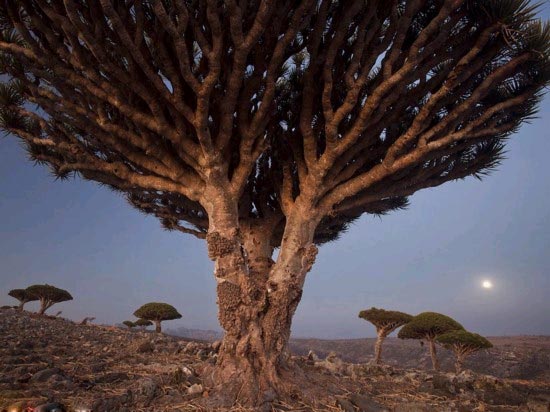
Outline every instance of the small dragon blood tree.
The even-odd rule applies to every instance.
[[[150,326],[154,324],[150,321],[145,319],[138,319],[135,323],[134,321],[135,326],[136,326],[140,327],[141,330],[145,330],[148,326]]]
[[[161,322],[163,321],[177,319],[181,318],[182,316],[174,307],[166,303],[151,302],[144,305],[134,312],[134,316],[142,319],[151,321],[155,323],[155,331],[160,334],[161,331]]]
[[[377,333],[377,340],[375,346],[375,363],[380,365],[381,361],[382,344],[385,338],[398,328],[406,324],[412,320],[414,316],[398,311],[390,311],[373,307],[369,309],[361,311],[358,316],[363,319],[371,323],[375,326]]]
[[[28,287],[26,291],[33,300],[39,300],[41,305],[38,314],[43,315],[45,311],[55,304],[66,301],[72,300],[73,298],[69,292],[63,289],[62,289],[46,284],[42,285],[33,285]]]
[[[127,320],[123,322],[123,325],[127,326],[129,330],[130,330],[138,325],[135,324],[135,323],[129,320]]]
[[[457,330],[464,330],[463,326],[453,319],[443,314],[432,312],[423,312],[415,317],[398,332],[398,337],[402,339],[413,339],[426,340],[429,345],[432,364],[434,370],[439,371],[439,362],[437,358],[435,343],[436,337],[445,333]]]
[[[38,300],[38,299],[31,297],[25,289],[14,289],[10,291],[9,290],[8,295],[16,299],[20,302],[18,308],[19,311],[23,311],[24,305],[28,302]]]
[[[438,336],[435,338],[436,342],[440,344],[444,347],[451,350],[455,353],[456,358],[455,367],[458,375],[462,370],[464,359],[471,354],[475,352],[493,347],[492,343],[484,337],[478,334],[466,331],[467,330],[456,330]]]

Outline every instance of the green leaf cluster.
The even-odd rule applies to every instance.
[[[51,285],[45,284],[43,285],[33,285],[28,287],[26,291],[33,300],[45,300],[49,301],[53,303],[57,303],[72,300],[73,298],[69,292],[63,289],[58,288]]]
[[[25,303],[28,302],[38,300],[38,298],[33,297],[28,293],[26,289],[13,289],[8,292],[8,295],[20,301]]]
[[[400,325],[398,327],[406,324],[412,320],[414,316],[401,312],[397,311],[393,311],[372,307],[369,309],[360,311],[358,317],[368,321],[378,328],[383,327],[389,325]]]
[[[154,324],[150,321],[145,319],[138,319],[135,323],[134,321],[135,326],[144,327],[145,327],[153,325]]]
[[[155,302],[151,302],[143,305],[139,309],[134,312],[134,316],[143,319],[151,321],[160,321],[178,319],[182,317],[182,316],[173,306],[166,303]]]
[[[398,332],[398,337],[402,339],[428,339],[432,340],[437,336],[455,330],[464,330],[464,327],[459,323],[448,316],[434,312],[423,312],[416,316]]]
[[[438,336],[434,339],[439,343],[446,348],[450,349],[454,346],[458,346],[468,348],[472,350],[478,350],[491,348],[493,346],[491,342],[481,335],[463,330],[455,330]]]

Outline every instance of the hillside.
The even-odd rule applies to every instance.
[[[25,411],[44,412],[137,412],[245,410],[241,408],[214,408],[214,398],[203,381],[205,370],[215,362],[217,345],[172,336],[93,325],[79,325],[64,319],[42,317],[9,309],[0,309],[0,412],[17,412]],[[449,373],[434,374],[422,369],[405,369],[388,366],[380,367],[363,364],[346,363],[333,354],[321,361],[315,357],[297,356],[292,357],[290,373],[298,385],[290,398],[273,406],[272,411],[316,412],[321,411],[371,412],[490,411],[547,412],[550,399],[550,382],[546,380],[510,380],[467,372],[457,375]],[[319,341],[312,341],[311,346],[320,345]],[[299,340],[302,347],[309,341]]]
[[[494,346],[492,349],[475,354],[467,359],[465,366],[475,372],[489,374],[501,378],[550,380],[550,336],[513,336],[509,337],[488,337]],[[365,363],[371,361],[373,357],[375,338],[359,339],[346,339],[334,340],[294,338],[290,342],[290,349],[294,355],[306,356],[311,349],[322,359],[332,351],[344,361],[354,363]],[[427,348],[421,346],[418,341],[404,340],[389,336],[384,342],[383,355],[385,363],[397,367],[429,369],[431,364]],[[174,330],[167,330],[168,334],[197,340],[214,341],[220,339],[223,335],[217,331],[182,328],[178,328]],[[453,371],[454,360],[452,353],[442,348],[438,348],[442,371]]]

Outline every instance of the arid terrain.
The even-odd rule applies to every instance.
[[[208,411],[214,409],[208,404],[211,395],[203,385],[201,374],[205,367],[215,362],[217,343],[194,341],[184,338],[96,325],[82,325],[60,318],[47,318],[3,308],[0,312],[0,411],[16,411],[50,402],[59,402],[67,412],[123,412]],[[345,340],[339,341],[293,340],[293,363],[303,376],[303,385],[292,401],[274,405],[272,410],[283,411],[409,412],[448,411],[496,411],[548,412],[550,401],[549,359],[550,339],[541,337],[491,339],[496,345],[490,352],[471,360],[466,366],[475,370],[456,375],[449,372],[434,374],[426,368],[425,349],[414,343],[390,339],[385,350],[385,357],[390,365],[381,367],[366,364],[372,350],[372,340]],[[450,359],[443,353],[445,367],[449,367]],[[306,356],[311,348],[318,354]]]
[[[482,351],[467,358],[465,366],[474,372],[492,375],[496,377],[518,379],[537,379],[550,381],[550,336],[508,336],[504,337],[488,337],[494,347],[488,350]],[[373,360],[375,338],[359,339],[346,339],[332,340],[309,338],[291,338],[290,347],[293,354],[303,356],[308,354],[311,349],[322,359],[332,352],[345,362],[356,363],[366,363]],[[384,341],[383,352],[384,363],[397,367],[429,369],[431,364],[427,348],[420,345],[418,341],[405,340],[389,337]],[[214,341],[221,338],[222,334],[216,331],[184,328],[168,329],[167,333],[186,338],[198,340]],[[438,353],[443,371],[454,371],[454,358],[451,352],[443,348],[438,348]]]
[[[550,336],[515,336],[513,337],[488,337],[494,347],[474,354],[466,360],[465,367],[475,372],[487,374],[501,378],[524,379],[537,379],[550,381]],[[332,340],[306,339],[295,339],[291,341],[292,352],[298,355],[306,355],[309,350],[314,350],[318,356],[323,357],[333,351],[346,362],[359,363],[369,362],[373,357],[375,338],[370,339]],[[398,367],[429,369],[431,364],[427,347],[422,347],[418,341],[400,339],[391,337],[384,340],[383,359],[387,364]],[[453,353],[443,348],[438,348],[438,355],[440,359],[442,371],[452,371],[454,367]]]

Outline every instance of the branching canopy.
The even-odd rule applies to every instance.
[[[137,324],[131,321],[127,320],[123,322],[123,325],[127,326],[130,330],[131,329],[136,326],[137,326]]]
[[[21,138],[33,160],[49,165],[55,175],[63,179],[76,174],[123,192],[135,207],[158,217],[166,228],[204,237],[209,226],[204,189],[217,184],[239,205],[241,221],[269,222],[273,233],[272,246],[280,245],[284,222],[297,198],[308,189],[320,223],[315,236],[316,244],[332,240],[363,213],[381,214],[407,206],[407,197],[416,191],[472,175],[479,178],[499,164],[506,138],[533,115],[549,76],[550,26],[535,19],[535,7],[526,0],[303,0],[299,2],[214,0],[73,0],[0,0],[0,72],[6,80],[0,88],[0,128]]]
[[[464,329],[462,325],[448,316],[433,312],[422,312],[424,313],[414,316],[412,320],[401,329],[398,334],[398,337],[402,339],[421,339],[434,340],[439,335],[452,331]]]
[[[492,343],[484,337],[478,334],[472,333],[465,330],[457,330],[445,333],[436,337],[435,340],[442,345],[447,348],[463,354],[469,354],[484,349],[488,349],[493,347]]]
[[[141,327],[147,327],[152,325],[154,324],[150,321],[145,319],[139,319],[135,322],[134,323],[135,325]]]
[[[386,335],[392,332],[396,329],[406,324],[412,320],[414,316],[398,311],[390,311],[373,307],[367,310],[363,310],[359,312],[359,317],[368,321],[376,327],[378,333],[385,333]]]
[[[165,303],[152,302],[144,305],[134,312],[134,316],[143,319],[153,321],[162,321],[169,320],[178,319],[182,317],[174,307],[170,305]]]
[[[69,292],[65,290],[46,284],[42,285],[35,285],[29,286],[26,290],[27,294],[34,300],[42,300],[52,304],[48,306],[50,306],[56,303],[72,300],[73,298]]]
[[[8,295],[16,299],[22,303],[26,303],[32,301],[38,300],[38,298],[32,296],[24,289],[16,289],[8,291]]]

